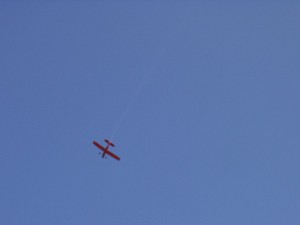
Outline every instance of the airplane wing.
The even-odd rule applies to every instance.
[[[106,153],[107,154],[116,159],[116,160],[120,160],[120,157],[119,157],[113,153],[107,150]]]
[[[93,141],[93,144],[103,151],[105,151],[105,148],[95,141]]]

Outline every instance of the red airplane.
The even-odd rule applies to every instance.
[[[107,154],[116,159],[116,160],[120,160],[120,157],[119,157],[113,153],[108,150],[109,148],[109,146],[115,147],[115,145],[110,141],[106,139],[105,140],[105,141],[107,144],[106,148],[105,148],[95,141],[93,141],[93,144],[97,146],[99,149],[103,151],[102,156],[102,158],[104,158],[106,154]],[[101,154],[100,152],[99,154]]]

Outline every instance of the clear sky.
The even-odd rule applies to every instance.
[[[4,1],[0,2],[0,182],[0,224],[9,225],[204,225],[300,225],[300,117],[300,1],[213,1],[152,1],[66,1]],[[111,158],[101,159],[92,140],[104,144],[103,138],[111,138],[116,145],[114,152],[122,158],[119,162]]]

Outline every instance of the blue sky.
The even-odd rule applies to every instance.
[[[300,28],[300,4],[296,1],[213,2],[201,1],[126,2],[116,1],[66,1],[49,3],[36,1],[20,2],[1,1],[0,6],[0,122],[0,150],[0,223],[8,225],[37,225],[44,224],[67,225],[94,225],[99,224],[122,225],[169,225],[173,224],[234,225],[294,225],[300,223],[300,167],[299,163],[300,105]],[[112,137],[116,146],[114,152],[121,156],[121,162],[112,159],[102,160],[91,141],[96,140],[103,144],[103,139]]]

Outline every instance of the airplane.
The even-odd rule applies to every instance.
[[[106,154],[111,156],[112,157],[117,160],[120,160],[120,157],[109,151],[109,146],[115,147],[115,145],[110,141],[106,139],[105,140],[105,141],[107,144],[106,148],[105,148],[95,141],[93,141],[93,144],[99,148],[99,149],[103,151],[102,156],[103,159],[106,155]],[[101,153],[102,152],[98,153],[101,154]]]

